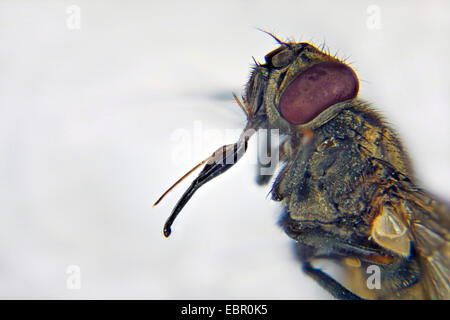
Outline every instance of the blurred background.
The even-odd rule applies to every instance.
[[[361,79],[360,97],[370,101],[397,130],[409,152],[421,185],[444,199],[450,199],[449,93],[450,3],[445,1],[141,1],[88,1],[0,0],[0,298],[127,299],[329,299],[330,295],[303,274],[293,254],[291,241],[276,224],[281,208],[266,197],[270,188],[255,185],[255,140],[251,144],[245,159],[224,175],[203,187],[187,205],[174,225],[170,239],[163,238],[162,227],[176,202],[195,175],[180,185],[157,208],[151,206],[171,184],[220,146],[234,142],[245,123],[244,115],[232,99],[231,92],[241,93],[248,78],[253,57],[262,62],[265,54],[277,47],[274,40],[255,28],[265,29],[284,39],[324,44],[341,58],[347,58]]]

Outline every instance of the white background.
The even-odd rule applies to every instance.
[[[224,175],[203,187],[183,210],[169,239],[162,238],[162,225],[192,177],[173,192],[155,209],[151,205],[174,181],[218,147],[236,141],[223,133],[228,129],[240,130],[245,122],[243,114],[231,99],[231,91],[240,93],[248,78],[253,55],[259,61],[277,45],[271,38],[255,29],[259,27],[275,33],[281,38],[327,45],[331,52],[349,59],[361,79],[360,96],[372,102],[398,131],[411,155],[421,185],[445,199],[450,199],[449,94],[449,1],[178,1],[2,1],[0,8],[0,298],[39,298],[256,299],[328,299],[329,295],[301,273],[299,264],[293,257],[291,242],[276,225],[281,208],[266,198],[269,189],[257,187],[254,181],[254,141],[245,159]],[[70,264],[81,267],[81,290],[67,290],[67,268]],[[81,28],[73,31],[67,27],[69,5],[81,8]],[[370,4],[380,9],[381,29],[372,29],[367,26]],[[194,131],[200,127],[205,133],[217,128],[219,134],[194,140]],[[183,142],[173,139],[181,132],[193,135]],[[182,158],[173,156],[185,147]]]

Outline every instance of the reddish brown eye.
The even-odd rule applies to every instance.
[[[282,116],[288,121],[293,124],[303,124],[312,120],[323,111],[334,104],[356,97],[359,89],[359,82],[356,74],[351,68],[341,63],[333,62],[324,62],[315,65],[305,71],[294,80],[287,88],[282,95],[280,100],[279,107]]]

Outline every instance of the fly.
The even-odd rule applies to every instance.
[[[284,210],[279,224],[294,241],[305,272],[338,299],[450,299],[450,285],[450,209],[417,185],[407,156],[397,135],[367,103],[358,96],[359,80],[355,71],[344,62],[307,43],[284,42],[270,34],[280,46],[266,55],[264,64],[255,62],[241,102],[235,95],[236,101],[247,116],[247,123],[238,141],[234,144],[223,146],[188,173],[204,164],[203,169],[177,203],[164,227],[164,236],[169,237],[174,219],[196,191],[204,184],[231,168],[245,153],[249,139],[256,131],[276,129],[285,137],[279,144],[277,153],[281,168],[274,180],[271,191],[272,200],[282,202]],[[319,258],[331,259],[343,266],[351,279],[345,286],[319,269],[313,267],[313,261]],[[371,290],[367,284],[367,270],[374,268],[380,272],[378,290]],[[267,184],[271,177],[266,170],[264,175],[259,173],[256,181],[260,184]],[[154,204],[159,202],[184,176]],[[268,135],[267,144],[272,143]]]

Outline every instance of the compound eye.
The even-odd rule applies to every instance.
[[[280,100],[279,109],[284,119],[293,124],[304,124],[312,120],[327,108],[337,103],[356,97],[359,89],[359,83],[357,75],[351,68],[344,64],[336,62],[322,62],[311,67],[305,71],[292,81],[283,93]]]

